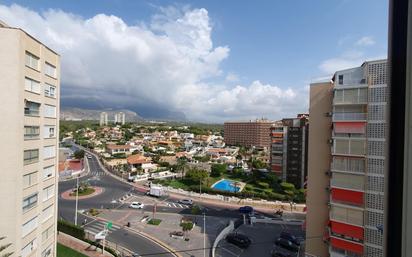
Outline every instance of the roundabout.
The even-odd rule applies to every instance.
[[[78,198],[79,200],[91,198],[96,196],[99,195],[104,192],[104,188],[95,186],[91,186],[86,189],[80,192],[79,190]],[[61,194],[62,199],[69,200],[75,200],[76,198],[76,194],[75,190],[71,189],[66,191]]]

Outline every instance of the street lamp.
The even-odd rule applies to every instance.
[[[203,247],[204,251],[204,257],[206,257],[206,219],[205,212],[203,212],[203,218],[204,234],[204,239],[203,237],[204,241],[203,239],[204,249]]]
[[[78,204],[78,199],[79,183],[79,174],[76,179],[76,193],[75,208],[75,225],[77,225],[77,220]]]

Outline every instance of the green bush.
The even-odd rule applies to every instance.
[[[179,225],[181,226],[183,231],[188,231],[192,230],[194,226],[193,222],[183,222]]]
[[[286,191],[294,191],[296,190],[294,185],[290,183],[284,182],[283,182],[280,184],[283,190]]]
[[[153,225],[157,225],[156,226],[160,224],[162,220],[160,219],[150,219],[147,224]]]
[[[79,226],[77,226],[73,224],[63,220],[58,220],[57,229],[57,230],[69,235],[70,235],[81,240],[84,240],[85,236],[85,232],[83,228]]]
[[[258,186],[265,189],[269,188],[269,184],[265,182],[257,182]]]

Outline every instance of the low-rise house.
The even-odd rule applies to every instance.
[[[126,155],[131,154],[135,151],[139,149],[139,147],[131,145],[121,145],[111,144],[107,144],[106,147],[106,152],[112,155],[121,153],[125,153]]]
[[[127,163],[130,167],[131,171],[134,171],[141,170],[145,172],[148,172],[157,168],[157,165],[153,164],[152,165],[151,158],[138,154],[135,154],[128,157],[127,158]]]

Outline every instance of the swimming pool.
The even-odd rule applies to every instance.
[[[213,189],[224,191],[233,192],[239,192],[241,188],[239,186],[235,186],[235,181],[224,179],[221,180],[217,182],[213,185],[212,186]]]

